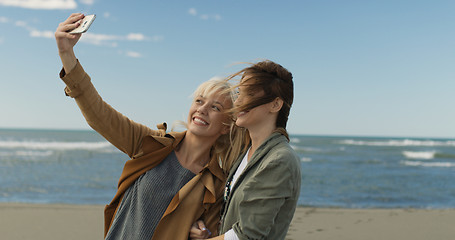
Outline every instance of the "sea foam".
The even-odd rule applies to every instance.
[[[423,151],[419,152],[407,151],[403,151],[402,153],[406,158],[411,159],[425,159],[429,160],[430,159],[434,159],[436,152],[434,151]]]
[[[408,146],[455,146],[455,141],[450,140],[446,141],[426,140],[416,140],[408,139],[396,140],[374,141],[360,141],[349,139],[345,140],[343,140],[338,143],[343,144],[349,145],[368,146],[395,146],[399,147]]]
[[[403,164],[407,166],[413,166],[430,167],[455,167],[455,163],[451,162],[433,162],[415,161],[402,161],[402,165]]]
[[[46,150],[98,150],[112,147],[110,143],[105,141],[103,142],[52,142],[30,141],[0,141],[0,148],[9,149],[23,149]]]

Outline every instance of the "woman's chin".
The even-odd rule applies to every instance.
[[[244,123],[243,123],[242,119],[237,119],[235,123],[236,126],[241,127],[245,127]]]

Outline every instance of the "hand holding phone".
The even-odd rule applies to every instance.
[[[80,25],[76,28],[69,32],[70,33],[72,34],[85,33],[89,28],[95,19],[97,15],[93,14],[92,15],[88,15],[83,18],[80,22]]]

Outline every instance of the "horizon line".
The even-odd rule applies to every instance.
[[[293,133],[288,131],[290,136],[297,136],[320,137],[350,137],[381,138],[418,138],[423,139],[421,138],[440,139],[451,139],[455,140],[455,135],[454,137],[444,136],[427,136],[417,135],[413,136],[397,135],[392,135],[370,134],[345,134],[335,133],[331,134],[325,133]],[[18,130],[27,131],[25,130],[34,131],[82,131],[93,132],[97,133],[96,131],[90,128],[60,128],[30,127],[0,127],[0,130]]]

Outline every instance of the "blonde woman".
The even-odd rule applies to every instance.
[[[105,209],[105,239],[160,239],[187,240],[190,227],[197,219],[204,219],[210,232],[217,233],[226,173],[233,159],[239,153],[231,148],[229,138],[232,116],[228,113],[233,106],[233,95],[227,82],[214,80],[203,83],[195,92],[187,120],[187,131],[166,133],[166,124],[159,125],[157,130],[153,130],[148,127],[130,120],[103,101],[94,87],[89,76],[84,70],[75,55],[73,48],[82,35],[67,33],[79,25],[78,21],[83,18],[84,14],[73,14],[59,25],[55,33],[59,53],[63,66],[60,76],[66,85],[65,91],[68,96],[74,98],[88,124],[116,147],[132,158],[126,162],[118,184],[118,190],[112,201]]]

